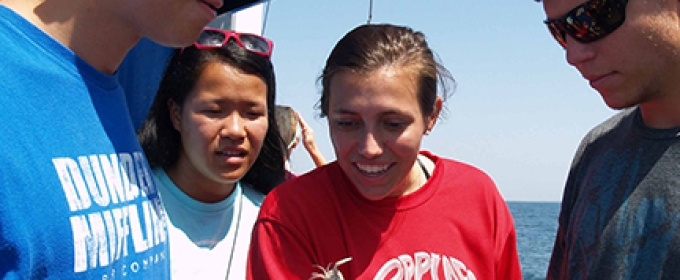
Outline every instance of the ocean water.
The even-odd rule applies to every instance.
[[[560,209],[560,202],[508,202],[507,204],[514,219],[518,245],[518,250],[524,280],[530,280],[545,279],[547,268],[551,253],[558,224],[557,220]]]

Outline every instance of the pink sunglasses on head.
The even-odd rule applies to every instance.
[[[204,28],[194,45],[198,49],[214,49],[223,47],[232,37],[239,46],[253,53],[269,58],[271,57],[273,46],[273,41],[259,35],[247,33],[241,33],[233,31],[214,28]]]

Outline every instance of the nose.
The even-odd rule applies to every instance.
[[[359,147],[359,153],[367,159],[371,159],[377,157],[381,155],[383,151],[381,144],[375,134],[371,132],[367,132],[360,138]]]
[[[574,39],[569,36],[565,38],[567,44],[566,49],[566,59],[569,64],[573,66],[577,67],[582,64],[595,58],[596,54],[595,47],[596,42],[586,43],[581,43]]]
[[[245,138],[246,134],[245,123],[237,112],[233,112],[225,117],[221,122],[221,126],[220,135],[223,137],[228,138],[234,140],[239,140]]]

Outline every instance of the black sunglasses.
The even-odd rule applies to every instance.
[[[548,19],[544,21],[553,36],[563,48],[567,48],[566,39],[566,35],[568,35],[577,41],[583,43],[589,43],[600,39],[610,34],[623,24],[625,20],[625,11],[628,0],[591,0],[576,7],[561,17],[556,19]]]

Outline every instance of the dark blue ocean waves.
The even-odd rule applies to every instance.
[[[558,224],[557,220],[560,208],[560,203],[556,202],[507,202],[514,219],[516,230],[519,256],[524,280],[530,280],[545,279],[546,272],[551,253]]]

